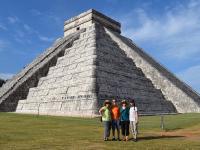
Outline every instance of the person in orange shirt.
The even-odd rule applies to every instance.
[[[121,141],[120,138],[120,109],[117,104],[115,99],[112,100],[111,111],[112,126],[112,132],[113,136],[112,140],[114,141],[116,140],[115,135],[115,128],[117,131],[117,136],[118,136],[117,140],[120,141]]]

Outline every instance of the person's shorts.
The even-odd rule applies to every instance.
[[[119,131],[120,127],[120,120],[112,120],[112,128],[113,130],[118,129]]]

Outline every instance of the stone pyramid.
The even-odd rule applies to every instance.
[[[60,38],[48,49],[20,72],[10,80],[6,82],[0,90],[0,111],[37,114],[58,115],[92,117],[98,115],[98,110],[105,99],[128,100],[135,99],[140,114],[177,113],[200,112],[200,95],[157,62],[129,39],[121,35],[120,27],[120,23],[94,10],[89,10],[65,22],[64,29],[64,37]]]

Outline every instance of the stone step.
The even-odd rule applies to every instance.
[[[156,91],[158,90],[152,89],[136,89],[125,87],[113,87],[110,85],[100,84],[102,85],[98,85],[98,93],[107,93],[105,92],[116,94],[126,95],[130,95],[138,97],[140,96],[140,97],[144,96],[151,97],[149,96],[153,97],[157,97],[161,99],[165,99],[164,98],[161,92]]]
[[[107,80],[102,81],[102,80],[100,81],[97,77],[97,83],[100,85],[106,83],[108,84],[106,85],[113,86],[111,87],[120,89],[125,88],[134,89],[132,90],[136,89],[140,90],[141,89],[153,89],[151,88],[155,89],[154,88],[152,85],[148,86],[146,86],[142,84],[135,84],[127,81],[126,83],[122,82],[118,82],[115,80],[111,81]]]
[[[77,84],[79,83],[86,82],[87,84],[87,80],[89,82],[88,80],[91,80],[95,77],[89,76],[85,76],[87,77],[82,77],[82,79],[78,78],[73,78],[72,76],[72,79],[68,80],[65,79],[64,81],[64,77],[63,79],[62,77],[63,81],[57,80],[53,83],[48,83],[44,82],[41,86],[38,86],[39,89],[52,88],[59,88],[63,86],[69,86],[73,85],[77,83]]]
[[[69,80],[70,80],[74,78],[84,77],[85,74],[85,78],[87,76],[94,76],[94,74],[95,66],[93,65],[89,65],[81,68],[80,66],[77,70],[77,68],[74,70],[68,70],[64,71],[66,70],[62,71],[67,73],[63,74],[52,74],[42,78],[39,81],[38,86],[40,86],[46,83],[47,84],[53,83],[54,82],[64,80],[62,81]]]
[[[95,98],[96,96],[96,92],[95,94],[92,90],[90,91],[81,91],[77,93],[76,94],[76,95],[65,93],[61,93],[46,95],[40,95],[29,97],[28,98],[26,101],[29,102],[39,102],[37,103],[42,102],[57,101],[62,101],[77,100],[81,98],[81,99],[85,100],[92,97]]]
[[[76,101],[53,101],[37,103],[38,102],[25,103],[23,106],[23,110],[18,110],[17,112],[21,113],[26,112],[26,113],[41,114],[57,114],[61,115],[61,114],[65,115],[67,115],[65,114],[74,116],[74,114],[78,114],[80,117],[82,112],[82,115],[84,115],[88,114],[88,116],[93,114],[96,109],[97,108],[94,108],[95,101],[91,99],[87,99],[83,101],[78,100]]]
[[[71,57],[76,57],[78,55],[83,55],[85,53],[89,53],[90,51],[94,51],[96,55],[96,52],[95,47],[91,47],[80,51],[78,49],[76,52],[75,48],[74,48],[70,50],[71,52],[67,54],[66,53],[63,57],[59,57],[58,60],[57,65],[61,63],[59,62],[62,61],[66,59],[73,58]]]
[[[69,55],[71,56],[66,55],[58,60],[57,66],[59,67],[60,66],[65,66],[70,64],[71,63],[78,63],[84,60],[90,59],[94,57],[93,55],[96,55],[96,52],[94,49],[88,49],[90,50],[81,53],[72,55],[73,56]],[[98,56],[94,56],[96,57]]]
[[[97,68],[97,74],[99,77],[114,76],[119,77],[117,78],[122,77],[129,79],[127,78],[132,79],[137,79],[143,81],[141,80],[146,81],[150,79],[148,79],[143,76],[141,76],[136,73],[127,72],[123,72],[123,71],[110,68],[108,68],[100,66],[96,66]]]
[[[96,80],[95,78],[87,77],[88,78],[78,79],[80,80],[63,81],[62,83],[58,84],[52,84],[54,83],[44,86],[46,87],[37,87],[33,88],[29,91],[28,98],[30,97],[46,95],[54,94],[58,93],[57,94],[63,93],[67,94],[72,93],[74,91],[76,93],[77,91],[80,92],[92,91],[94,88],[91,89],[90,87],[94,87]],[[70,89],[74,88],[74,90],[73,90]]]
[[[24,100],[19,100],[18,103],[16,110],[16,112],[22,110],[23,108],[24,103],[26,103],[26,99],[22,99]]]
[[[111,64],[101,61],[97,61],[97,65],[98,67],[102,67],[106,69],[107,71],[107,69],[114,70],[118,71],[119,70],[125,73],[132,74],[139,76],[144,76],[143,72],[139,69],[138,68],[129,66],[129,69],[128,66],[124,67],[117,65],[113,64],[115,65]]]
[[[144,76],[139,76],[136,74],[132,74],[128,76],[123,74],[118,74],[120,73],[116,74],[108,71],[109,70],[104,70],[101,68],[97,68],[96,72],[95,70],[97,78],[104,80],[104,79],[107,80],[115,80],[119,82],[119,81],[124,82],[129,81],[127,82],[132,82],[136,84],[139,83],[137,84],[141,84],[141,83],[148,86],[149,85],[153,85],[151,81],[147,78]]]
[[[134,64],[131,59],[127,57],[127,56],[123,51],[116,49],[112,49],[106,48],[108,47],[102,48],[101,47],[97,49],[97,51],[100,56],[109,55],[114,56],[111,58],[115,58],[117,61],[118,58],[127,60],[130,62],[128,63],[133,63]]]
[[[83,71],[83,68],[82,67],[90,65],[94,65],[95,59],[96,59],[96,55],[93,55],[92,52],[90,56],[86,56],[79,58],[81,59],[70,60],[72,59],[67,60],[63,60],[62,63],[62,65],[60,64],[50,68],[48,74],[49,75],[56,74],[60,72],[61,74],[64,71],[65,72],[69,70],[69,71],[72,70],[82,69]]]
[[[126,65],[124,66],[129,66],[133,67],[136,65],[131,61],[132,60],[125,57],[117,57],[113,55],[108,54],[106,55],[103,53],[99,51],[97,51],[97,56],[99,57],[97,57],[99,60],[104,62],[104,61],[108,63],[113,64],[113,63],[116,64],[116,63]]]

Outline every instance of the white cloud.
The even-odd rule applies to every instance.
[[[0,29],[3,30],[7,30],[7,27],[4,25],[0,23]]]
[[[143,9],[140,8],[130,12],[125,16],[123,16],[122,22],[122,26],[126,26],[123,29],[124,34],[132,39],[137,42],[142,43],[148,42],[149,43],[154,43],[157,47],[162,48],[163,55],[165,55],[173,58],[182,59],[187,59],[193,56],[200,54],[200,1],[188,1],[188,4],[183,5],[181,4],[177,5],[172,8],[169,8],[165,10],[164,14],[156,15],[152,15]],[[138,24],[134,23],[138,21]]]
[[[11,16],[7,17],[8,21],[12,24],[13,24],[20,21],[18,17],[14,16]]]
[[[5,79],[3,80],[11,79],[14,75],[15,74],[9,73],[0,73],[0,78]]]
[[[23,26],[26,31],[30,33],[34,31],[29,25],[25,24]]]
[[[48,37],[40,35],[38,35],[38,37],[41,41],[48,42],[52,42],[53,40],[53,38]]]
[[[27,35],[32,35],[32,36],[34,35],[38,37],[38,39],[44,42],[52,42],[53,40],[53,38],[41,35],[39,32],[27,24],[23,22],[24,21],[17,19],[19,18],[15,16],[13,17],[8,17],[9,22],[13,24],[14,28],[14,34],[13,34],[15,41],[19,42],[20,43],[26,43],[30,44],[31,42],[31,40],[29,39],[24,39],[29,36]],[[47,16],[52,19],[53,20],[55,21],[53,22],[59,21],[59,18],[55,17],[51,15]],[[42,13],[36,10],[32,10],[31,12],[36,14],[38,15],[42,15]],[[18,23],[17,27],[16,25],[15,27],[16,23]]]
[[[149,47],[152,49],[151,53],[158,58],[162,63],[167,61],[169,66],[171,66],[170,70],[175,70],[178,72],[177,75],[192,87],[200,93],[200,77],[199,79],[200,71],[200,9],[200,0],[189,0],[187,1],[178,3],[172,6],[167,5],[165,9],[159,13],[154,13],[157,11],[151,11],[152,7],[146,6],[149,8],[142,9],[142,7],[129,12],[125,15],[121,16],[119,20],[121,20],[122,24],[122,30],[125,36],[132,38],[135,42],[140,44],[142,46]],[[183,68],[187,66],[187,69],[180,71],[179,72],[180,68]]]
[[[47,20],[52,22],[53,21],[55,23],[61,25],[59,24],[63,24],[63,20],[59,17],[54,14],[56,13],[51,12],[47,11],[49,12],[43,12],[37,9],[31,9],[30,12],[33,16],[35,16],[39,17],[43,20]]]
[[[47,14],[47,17],[51,20],[60,25],[61,24],[63,24],[63,20],[59,17],[54,15],[55,14]]]
[[[6,41],[0,39],[0,52],[5,50],[5,49],[8,45],[9,43]]]
[[[176,74],[178,75],[178,76],[195,89],[200,93],[200,81],[199,77],[200,73],[200,65],[196,65],[198,66],[193,66],[186,69]]]
[[[19,38],[24,38],[25,34],[25,32],[21,30],[20,31],[19,29],[15,31]]]
[[[32,15],[37,16],[43,15],[41,14],[43,13],[38,10],[36,9],[31,9],[30,11]]]
[[[108,3],[113,4],[118,3],[119,0],[104,0]]]

